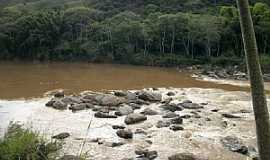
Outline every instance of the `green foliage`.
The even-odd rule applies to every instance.
[[[0,140],[0,159],[3,160],[19,160],[17,159],[26,160],[49,160],[50,158],[50,154],[54,153],[58,151],[61,145],[59,143],[55,142],[47,142],[43,139],[42,139],[38,133],[33,132],[28,129],[23,129],[21,125],[15,124],[11,124],[8,129],[8,132],[6,133],[4,138]]]
[[[5,0],[0,1],[3,9],[0,12],[0,59],[19,59],[49,61],[59,60],[64,61],[72,61],[79,60],[99,62],[136,63],[134,64],[155,65],[166,64],[170,62],[173,64],[186,63],[181,60],[176,62],[168,59],[172,57],[182,57],[179,59],[191,59],[191,61],[203,57],[209,59],[214,58],[227,60],[223,57],[235,57],[242,58],[244,51],[241,36],[238,14],[234,1],[223,0],[219,1],[213,0],[106,0],[85,0],[81,1],[69,0],[28,0],[23,2],[15,0],[8,2]],[[258,43],[260,53],[266,54],[270,54],[270,10],[268,1],[252,1],[251,6]],[[156,59],[161,56],[164,60]]]

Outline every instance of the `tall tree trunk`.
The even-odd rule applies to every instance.
[[[252,20],[249,8],[248,0],[237,0],[238,7],[239,9],[242,34],[246,56],[247,64],[250,77],[251,90],[252,94],[253,107],[255,116],[257,136],[257,140],[260,158],[260,160],[270,160],[270,126],[269,115],[266,98],[264,91],[264,84],[261,70],[259,60],[258,51],[254,29]]]

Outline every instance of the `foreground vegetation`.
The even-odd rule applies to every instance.
[[[38,133],[33,132],[28,129],[23,129],[20,125],[16,124],[11,124],[8,129],[8,130],[3,139],[0,139],[0,159],[3,160],[19,160],[17,159],[24,160],[48,160],[52,159],[51,154],[55,153],[60,149],[61,145],[61,144],[55,141],[56,142],[48,142],[44,139],[42,139]]]
[[[38,60],[42,61],[53,60],[67,61],[68,60],[81,60],[95,62],[112,62],[151,65],[165,65],[209,63],[221,62],[226,63],[232,61],[238,63],[243,62],[244,50],[241,38],[241,34],[238,14],[234,1],[222,0],[224,1],[206,0],[160,0],[156,1],[148,0],[127,1],[119,0],[86,0],[82,1],[68,0],[28,0],[26,1],[14,0],[9,1],[1,0],[0,5],[1,9],[0,14],[0,59],[5,60],[12,60],[16,59],[25,60]],[[254,21],[257,36],[259,52],[265,56],[263,57],[268,57],[270,52],[270,13],[269,0],[252,2],[250,7]]]

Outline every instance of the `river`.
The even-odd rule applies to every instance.
[[[68,93],[77,93],[81,91],[88,90],[98,91],[118,89],[122,90],[139,89],[154,87],[195,88],[212,88],[223,89],[229,91],[244,91],[249,90],[245,87],[240,87],[236,85],[222,84],[218,84],[213,82],[199,81],[191,77],[189,72],[180,72],[175,68],[166,68],[138,66],[107,64],[72,63],[47,63],[43,64],[25,63],[0,63],[0,99],[18,99],[23,98],[27,99],[37,97],[41,97],[46,92],[57,89],[64,89]]]
[[[90,154],[91,159],[102,160],[121,160],[125,158],[135,157],[134,151],[139,148],[146,148],[150,150],[154,150],[158,152],[158,156],[157,160],[164,160],[171,155],[180,152],[188,152],[209,157],[209,160],[249,160],[251,159],[237,153],[231,152],[222,146],[219,140],[227,136],[236,136],[242,139],[246,145],[256,147],[256,139],[254,117],[252,110],[251,99],[248,90],[247,82],[221,81],[198,80],[191,77],[192,72],[186,71],[181,72],[174,68],[145,67],[124,65],[104,64],[72,63],[51,63],[47,64],[19,63],[0,63],[0,137],[3,136],[10,121],[15,121],[22,124],[26,127],[36,130],[43,135],[49,138],[55,134],[63,132],[68,132],[72,135],[65,140],[65,144],[61,153],[70,154],[75,154],[79,152],[82,139],[86,138],[87,142],[83,152]],[[125,116],[121,116],[115,119],[104,119],[94,118],[92,122],[89,134],[85,135],[86,129],[95,112],[91,110],[85,110],[73,113],[69,110],[59,111],[45,106],[45,103],[49,101],[50,97],[44,95],[46,92],[57,89],[64,89],[66,93],[76,93],[87,90],[99,91],[116,89],[119,90],[139,90],[151,87],[160,88],[156,91],[150,90],[154,92],[162,94],[163,98],[169,98],[167,92],[174,92],[176,95],[172,97],[173,103],[177,104],[185,100],[190,100],[199,104],[205,103],[204,109],[177,111],[177,115],[192,115],[195,111],[200,117],[193,116],[189,119],[185,119],[183,124],[184,130],[175,132],[168,128],[156,128],[157,121],[165,121],[162,116],[165,112],[160,107],[161,104],[155,103],[148,105],[142,105],[142,108],[133,112],[139,113],[146,108],[148,108],[158,111],[158,115],[148,116],[148,121],[134,125],[125,125],[134,132],[138,130],[142,130],[148,135],[135,134],[134,140],[124,140],[118,137],[111,125],[123,125]],[[238,119],[229,119],[221,116],[223,113],[232,113],[242,117]],[[123,141],[124,145],[117,147],[110,147],[105,144],[113,142],[121,142]],[[90,142],[94,138],[99,138],[107,143],[101,144]],[[146,140],[150,140],[152,144],[148,144]],[[215,110],[220,112],[211,112]],[[268,83],[266,87],[270,86]]]

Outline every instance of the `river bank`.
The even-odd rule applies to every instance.
[[[61,154],[71,154],[76,155],[79,153],[82,141],[87,141],[82,153],[87,153],[90,159],[101,160],[110,159],[117,160],[121,160],[125,158],[131,158],[152,156],[156,159],[164,160],[176,154],[191,153],[198,156],[197,159],[204,158],[211,160],[245,160],[256,155],[255,147],[256,145],[254,120],[250,100],[249,94],[245,92],[233,91],[226,91],[218,89],[210,89],[190,88],[186,89],[172,88],[150,88],[150,89],[115,92],[113,91],[104,93],[94,92],[84,92],[76,96],[66,96],[58,93],[55,98],[45,98],[26,101],[0,101],[1,106],[0,110],[1,114],[6,113],[6,116],[1,116],[2,122],[17,121],[42,133],[49,139],[53,136],[63,133],[68,133],[68,136],[63,139],[64,147]],[[90,130],[87,133],[87,128],[91,120]],[[142,150],[147,153],[138,155]],[[1,123],[1,129],[5,125]]]

